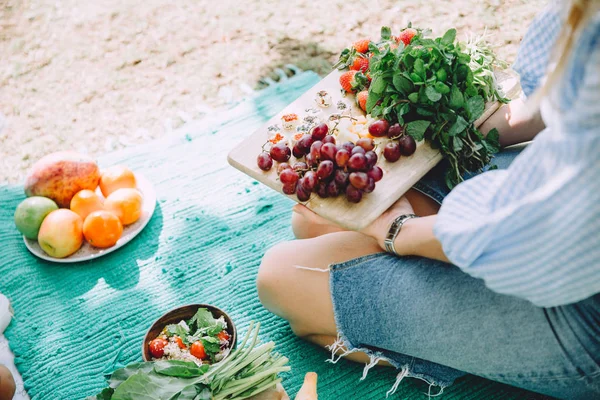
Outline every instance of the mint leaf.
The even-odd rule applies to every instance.
[[[467,109],[470,114],[470,121],[474,121],[480,117],[483,114],[485,107],[484,101],[482,96],[475,96],[467,99]]]
[[[406,133],[415,139],[415,141],[420,141],[424,139],[424,135],[427,129],[431,123],[430,121],[422,120],[419,120],[410,122],[406,125]]]
[[[462,132],[466,129],[469,124],[463,117],[459,115],[457,118],[456,122],[451,126],[448,132],[449,136],[454,136]]]
[[[453,139],[453,150],[456,152],[460,152],[463,148],[463,141],[458,136],[454,136]]]
[[[439,81],[435,83],[435,90],[441,94],[447,94],[450,92],[450,88],[444,83]]]
[[[450,44],[454,42],[456,37],[456,29],[452,28],[453,29],[449,29],[443,36],[440,42],[446,45]]]
[[[176,335],[182,338],[182,339],[186,337],[188,335],[188,331],[185,330],[181,325],[177,324],[170,324],[169,326],[168,324],[166,328],[167,332],[167,336],[172,337],[170,336]]]
[[[449,104],[450,108],[457,110],[463,107],[464,105],[464,97],[462,93],[455,84],[451,89],[450,95],[450,99]]]
[[[370,87],[370,91],[373,91],[374,93],[381,94],[383,93],[385,89],[387,84],[386,83],[382,76],[376,76],[373,80]]]
[[[422,78],[424,79],[426,76],[424,62],[421,58],[417,58],[414,63],[414,72]]]
[[[390,40],[391,38],[391,28],[386,26],[383,26],[381,29],[381,39],[384,40]]]
[[[425,90],[425,94],[430,101],[435,102],[439,101],[441,99],[442,95],[442,94],[438,92],[435,88],[431,86],[427,86]]]
[[[220,342],[217,338],[208,336],[205,336],[200,339],[202,343],[207,354],[211,356],[211,358],[215,355],[220,352]]]
[[[196,329],[204,327],[212,326],[212,325],[216,324],[216,320],[212,314],[208,309],[204,308],[199,308],[194,316],[189,320],[188,325],[192,330],[195,324]]]
[[[410,105],[407,103],[403,103],[396,106],[396,110],[397,116],[401,116],[404,115],[410,111]]]
[[[412,90],[413,86],[411,81],[402,75],[398,74],[397,74],[393,76],[393,84],[396,89],[397,90],[405,94],[409,94]]]
[[[484,140],[484,145],[488,151],[489,153],[494,154],[500,151],[501,147],[500,143],[499,142],[499,133],[497,129],[493,127],[493,129],[489,131]]]
[[[369,90],[366,106],[366,109],[367,113],[372,113],[372,111],[375,106],[380,99],[381,97],[379,94],[375,93],[371,90]]]

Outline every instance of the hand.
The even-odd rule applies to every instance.
[[[385,249],[384,245],[384,241],[388,231],[394,219],[401,215],[414,213],[413,208],[404,195],[379,217],[368,226],[360,231],[360,232],[377,240],[382,249]],[[332,222],[318,215],[303,205],[298,204],[293,207],[293,211],[302,215],[310,224],[333,225]]]
[[[391,226],[394,220],[401,215],[414,213],[413,207],[404,195],[397,201],[394,204],[372,223],[361,231],[363,233],[376,239],[381,248],[385,249],[384,241]]]

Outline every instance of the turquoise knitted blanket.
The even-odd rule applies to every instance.
[[[262,254],[275,243],[293,238],[290,226],[290,201],[232,168],[226,163],[226,155],[231,148],[319,80],[317,74],[306,72],[260,92],[229,110],[187,125],[167,138],[107,155],[98,160],[103,167],[121,162],[142,173],[154,183],[158,199],[155,215],[142,233],[124,248],[92,262],[65,265],[41,261],[27,251],[12,221],[15,207],[25,197],[21,186],[0,186],[0,291],[12,301],[16,315],[6,333],[31,399],[72,400],[94,394],[105,386],[104,374],[122,365],[141,360],[141,341],[150,324],[167,310],[187,303],[211,303],[227,311],[242,333],[252,319],[262,322],[262,339],[275,341],[279,352],[290,358],[291,372],[284,375],[284,385],[292,396],[299,389],[305,372],[316,371],[319,375],[319,399],[382,399],[395,380],[395,370],[373,369],[365,381],[359,382],[363,366],[344,361],[334,365],[323,362],[329,356],[324,350],[295,338],[285,321],[267,312],[258,301],[254,282]],[[445,390],[444,398],[531,398],[531,394],[470,376]],[[409,379],[403,382],[394,398],[426,398],[427,387],[420,381]]]

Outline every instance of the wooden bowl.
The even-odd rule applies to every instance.
[[[155,321],[146,334],[142,346],[142,355],[144,361],[152,361],[152,356],[149,350],[149,342],[156,338],[159,335],[166,325],[179,323],[182,320],[188,320],[192,318],[199,308],[207,308],[213,315],[217,319],[223,316],[227,324],[227,331],[231,337],[229,347],[231,349],[236,348],[237,332],[232,320],[224,311],[214,306],[206,304],[192,304],[173,309]],[[230,352],[223,358],[225,358],[232,352]]]

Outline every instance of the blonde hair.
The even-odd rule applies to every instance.
[[[567,18],[558,36],[551,59],[551,66],[546,75],[545,81],[542,87],[537,90],[532,99],[532,108],[538,110],[541,99],[550,93],[548,92],[559,83],[570,60],[570,57],[573,50],[573,44],[576,43],[581,33],[598,8],[600,1],[596,0],[572,0],[568,11]]]

